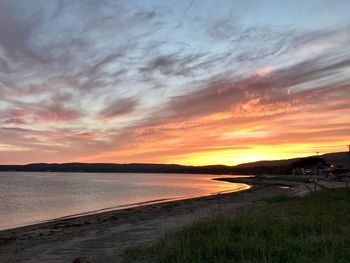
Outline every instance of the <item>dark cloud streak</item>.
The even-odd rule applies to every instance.
[[[137,104],[137,99],[135,98],[125,98],[123,99],[119,99],[116,101],[110,104],[101,111],[98,116],[98,119],[107,120],[108,120],[125,115],[129,114],[135,111]]]

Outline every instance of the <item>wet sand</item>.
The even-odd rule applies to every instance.
[[[120,262],[120,254],[125,248],[135,245],[145,245],[155,241],[166,234],[175,231],[199,218],[207,216],[218,210],[224,209],[234,213],[244,206],[260,203],[262,199],[285,193],[283,189],[276,185],[255,186],[248,190],[237,192],[154,204],[114,211],[107,212],[60,220],[9,230],[0,231],[0,263],[28,262],[33,263],[47,262],[51,263],[66,262],[72,262],[76,257],[89,256],[94,263]]]

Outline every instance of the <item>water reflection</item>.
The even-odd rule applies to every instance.
[[[171,198],[181,198],[208,195],[220,192],[243,190],[248,187],[243,184],[237,184],[211,180],[211,179],[219,176],[207,175],[173,174],[134,174],[70,173],[27,173],[1,172],[0,177],[0,229],[5,229],[71,215],[119,207],[124,207],[128,205],[156,200],[167,200]]]

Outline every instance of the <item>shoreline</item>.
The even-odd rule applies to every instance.
[[[83,212],[64,216],[60,217],[31,223],[17,226],[10,228],[4,229],[0,229],[0,247],[1,245],[1,234],[9,232],[15,232],[19,230],[27,228],[30,229],[37,226],[37,227],[44,226],[51,223],[60,223],[60,221],[64,221],[77,218],[102,214],[107,213],[111,213],[128,209],[132,209],[150,205],[154,205],[179,201],[185,200],[189,200],[199,198],[203,198],[217,195],[235,193],[251,189],[252,185],[242,182],[234,182],[232,183],[240,184],[240,188],[233,190],[229,190],[217,192],[212,193],[208,195],[195,195],[179,197],[172,197],[153,200],[149,200],[140,202],[103,208],[91,211]],[[231,183],[229,180],[219,180],[222,178],[212,178],[211,180],[225,181],[226,182]]]
[[[54,263],[71,262],[78,256],[90,256],[94,263],[103,262],[116,262],[124,249],[134,244],[148,244],[167,234],[177,230],[201,217],[205,217],[218,210],[227,209],[234,212],[245,206],[254,204],[262,199],[283,194],[283,190],[278,186],[271,185],[267,186],[253,186],[249,189],[240,191],[186,199],[146,205],[136,207],[65,219],[0,231],[0,258],[6,262],[18,263],[23,262],[50,262]]]
[[[270,180],[262,179],[254,177],[248,178],[239,178],[223,177],[221,178],[214,178],[213,180],[229,182],[234,183],[242,183],[255,186],[262,185],[272,185],[279,186],[292,187],[297,185],[301,183],[291,180],[292,181],[278,180]]]

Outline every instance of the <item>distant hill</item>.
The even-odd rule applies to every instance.
[[[349,153],[347,152],[340,152],[336,153],[333,153],[325,154],[321,156],[327,163],[332,164],[332,163],[341,164],[345,167],[349,167]]]
[[[249,168],[260,167],[269,167],[284,166],[288,166],[303,158],[293,158],[291,159],[276,160],[266,161],[261,161],[246,163],[235,166],[235,169]],[[348,167],[349,163],[349,153],[347,152],[339,152],[335,153],[330,153],[318,156],[323,159],[329,164],[336,163],[340,163],[344,165],[344,167]],[[317,157],[315,156],[309,156],[312,157]]]
[[[22,165],[0,165],[0,171],[11,171],[50,172],[87,172],[116,173],[180,173],[203,174],[290,174],[294,165],[292,164],[304,158],[292,158],[292,159],[265,161],[261,161],[242,164],[235,166],[216,165],[202,166],[188,166],[173,164],[151,164],[137,163],[123,164],[101,163],[49,163],[41,163]],[[346,152],[339,152],[337,153],[331,153],[318,156],[326,161],[326,163],[347,168],[349,167],[349,154]]]
[[[292,159],[273,160],[266,161],[268,160],[266,160],[254,162],[245,163],[235,166],[235,168],[244,168],[261,167],[282,166],[286,166],[301,159],[302,158],[294,158]]]
[[[44,163],[35,163],[37,164],[17,165],[0,165],[0,171],[20,171],[43,172],[51,171],[52,172],[95,172],[108,173],[112,172],[117,173],[193,173],[216,174],[226,174],[231,173],[233,167],[231,166],[218,165],[204,166],[187,166],[172,164],[146,164],[140,163],[122,164],[100,163],[50,163],[52,164]]]

